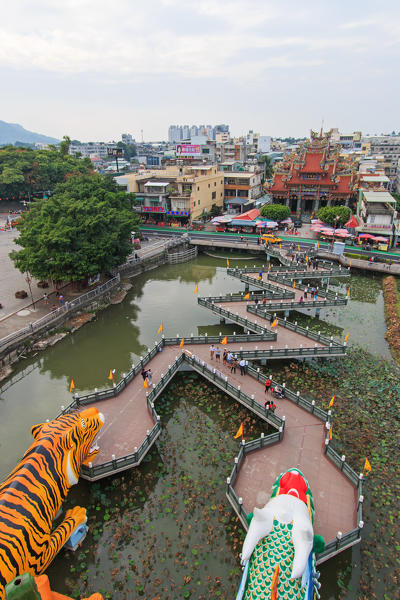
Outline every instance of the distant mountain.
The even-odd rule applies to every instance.
[[[20,142],[32,144],[37,143],[54,144],[60,141],[54,138],[33,132],[27,130],[20,125],[5,122],[0,120],[0,145],[13,144],[16,142]]]

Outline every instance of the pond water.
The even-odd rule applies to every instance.
[[[146,462],[138,469],[93,485],[83,482],[73,489],[68,503],[88,506],[91,525],[90,536],[76,555],[60,554],[48,572],[59,591],[102,590],[110,594],[116,589],[120,590],[114,598],[131,598],[143,594],[145,598],[212,597],[233,597],[239,581],[237,553],[242,528],[235,523],[225,495],[225,480],[230,471],[237,444],[232,438],[239,419],[228,420],[227,414],[236,415],[242,409],[230,400],[228,414],[218,407],[224,394],[208,389],[205,393],[215,396],[215,406],[209,411],[196,403],[188,392],[186,399],[173,382],[166,392],[169,405],[157,407],[163,418],[163,434]],[[221,325],[217,316],[198,305],[194,288],[198,283],[198,296],[215,295],[244,290],[244,284],[226,274],[226,260],[202,255],[188,264],[163,266],[131,280],[133,286],[124,301],[99,313],[96,320],[54,346],[17,366],[12,377],[3,383],[0,392],[0,474],[3,479],[13,467],[31,442],[30,426],[56,415],[60,407],[70,403],[69,384],[73,377],[79,394],[108,386],[107,376],[111,367],[116,369],[116,380],[129,369],[157,338],[157,330],[162,320],[165,336],[229,333],[241,329],[236,325]],[[381,278],[353,273],[350,278],[331,282],[330,288],[345,293],[350,286],[350,299],[347,308],[324,309],[319,319],[295,312],[289,317],[342,340],[349,331],[349,344],[358,344],[378,355],[389,358],[390,354],[384,337],[385,327]],[[359,551],[355,548],[321,566],[324,599],[338,598],[338,572],[348,580],[357,578],[357,572],[350,568]],[[250,261],[232,261],[231,266],[261,265],[262,261],[255,257]]]

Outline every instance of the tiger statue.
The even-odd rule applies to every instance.
[[[52,531],[53,522],[69,492],[70,488],[78,482],[81,465],[90,460],[98,453],[98,448],[92,449],[93,440],[103,424],[105,418],[94,406],[80,412],[76,412],[59,417],[50,422],[36,425],[31,428],[34,441],[21,460],[9,476],[0,486],[0,600],[4,600],[4,586],[18,575],[28,572],[34,575],[39,575],[46,569],[77,527],[86,522],[86,509],[78,506],[66,512],[64,520]]]

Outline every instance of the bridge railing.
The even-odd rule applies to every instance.
[[[308,326],[305,328],[297,324],[297,320],[295,323],[287,321],[286,317],[282,318],[277,317],[278,325],[292,331],[297,332],[306,337],[318,342],[337,348],[345,348],[347,347],[334,340],[332,336],[329,338],[318,333],[311,331]],[[271,314],[266,309],[260,308],[254,305],[248,305],[247,310],[251,313],[268,320],[271,318]]]
[[[290,301],[276,300],[271,299],[268,303],[267,307],[280,310],[287,310],[295,308],[323,308],[329,306],[340,306],[347,305],[347,298],[334,298],[336,299],[312,300],[304,300],[300,302],[294,299]]]
[[[285,397],[286,398],[315,416],[326,423],[330,415],[324,410],[315,405],[315,401],[310,401],[301,396],[300,397],[300,392],[294,392],[287,388],[286,387],[285,383],[282,384],[271,379],[272,386],[280,385],[283,388]],[[260,368],[255,368],[248,366],[247,370],[248,374],[264,385],[268,376],[260,372]]]
[[[283,285],[291,287],[293,286],[293,279],[290,278],[290,273],[286,278],[284,273],[277,273],[275,274],[269,274],[268,276],[269,280],[274,281]],[[336,293],[316,286],[316,290],[319,296],[327,298],[333,300],[340,298],[340,296]],[[296,289],[304,290],[306,286],[302,283],[296,282]],[[310,289],[309,291],[310,295],[311,293]]]
[[[277,338],[276,333],[269,332],[267,329],[247,319],[235,314],[232,312],[217,306],[213,302],[209,302],[206,298],[198,298],[198,303],[203,306],[224,317],[241,325],[245,328],[249,328],[257,332],[267,335],[269,340],[276,340]]]
[[[247,275],[241,271],[232,269],[227,273],[234,277],[239,278],[243,282],[269,291],[273,294],[279,294],[278,298],[279,297],[288,298],[295,298],[295,292],[290,290],[286,290],[278,287],[263,280],[259,280],[254,278]]]
[[[120,280],[120,275],[118,274],[108,281],[90,291],[67,302],[62,306],[53,311],[23,328],[0,339],[0,351],[4,350],[15,343],[24,339],[41,330],[54,327],[59,323],[65,320],[66,315],[75,312],[80,307],[88,303],[108,290],[119,284]]]
[[[190,344],[205,344],[209,343],[220,344],[225,337],[227,338],[227,344],[244,342],[242,343],[270,341],[271,339],[269,335],[261,334],[254,334],[250,332],[246,334],[238,334],[226,335],[211,336],[207,335],[199,336],[193,336],[193,335],[185,337],[185,345]],[[165,346],[178,345],[180,344],[182,337],[178,336],[175,338],[163,338]]]
[[[214,368],[198,357],[186,351],[184,354],[185,360],[196,371],[200,373],[206,378],[217,385],[221,389],[230,395],[240,403],[279,430],[278,433],[283,434],[285,421],[271,411],[266,409],[264,406],[255,401],[253,396],[249,396],[240,389],[240,386],[236,387],[228,382],[228,377],[222,374],[218,369]]]
[[[248,529],[247,517],[248,515],[243,505],[242,499],[236,493],[234,487],[241,465],[246,455],[250,452],[261,449],[279,442],[283,436],[283,432],[275,432],[266,436],[262,434],[260,438],[251,441],[246,443],[243,439],[241,443],[238,455],[234,460],[234,465],[230,475],[226,481],[226,494],[231,504],[241,521],[246,530]]]

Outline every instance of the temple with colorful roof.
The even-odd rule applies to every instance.
[[[266,190],[272,197],[274,202],[285,204],[298,214],[315,212],[323,206],[348,205],[351,200],[355,199],[358,185],[357,168],[353,158],[341,155],[341,146],[330,141],[331,132],[319,133],[311,131],[310,139],[303,143],[295,150],[284,155],[282,162],[277,164],[273,177],[266,185]]]

